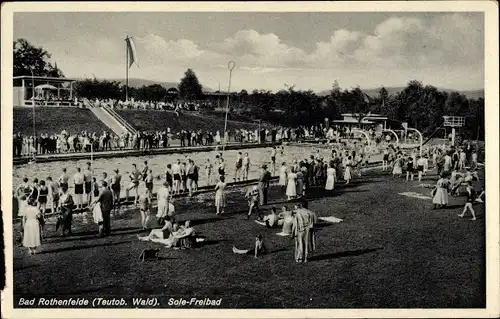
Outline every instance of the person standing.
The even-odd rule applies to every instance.
[[[294,199],[297,195],[296,184],[297,174],[295,174],[295,168],[292,167],[290,172],[288,175],[288,181],[286,189],[286,195],[288,199],[289,200],[290,200]]]
[[[129,198],[129,194],[130,190],[134,189],[135,191],[135,195],[134,204],[137,205],[138,195],[138,191],[139,183],[141,175],[140,171],[137,168],[136,164],[131,164],[133,165],[133,169],[130,175],[131,182],[129,186],[126,190],[126,196],[127,202]]]
[[[457,215],[462,218],[463,218],[468,209],[471,213],[472,215],[472,219],[470,220],[475,221],[476,217],[475,212],[472,206],[473,202],[475,201],[477,197],[477,193],[476,192],[472,187],[472,182],[468,181],[466,186],[467,196],[467,197],[466,201],[462,214]]]
[[[83,204],[84,184],[84,176],[81,172],[81,170],[79,166],[76,173],[73,176],[74,188],[75,198],[76,210],[83,210]]]
[[[53,181],[51,177],[46,178],[48,182],[49,195],[51,206],[51,212],[53,213],[57,212],[57,211],[59,204],[59,195],[60,197],[59,190],[59,186],[57,182],[58,181]]]
[[[249,171],[250,165],[250,161],[249,154],[246,152],[242,162],[243,168],[243,180],[248,180]]]
[[[399,177],[401,176],[402,172],[402,159],[401,155],[398,155],[397,159],[394,162],[393,169],[392,173],[393,177],[397,175]]]
[[[425,171],[426,160],[425,159],[422,155],[422,157],[419,156],[417,160],[417,165],[418,177],[418,181],[420,182]]]
[[[60,176],[58,181],[61,188],[65,187],[68,188],[69,186],[68,182],[69,178],[66,168],[63,168],[62,171],[63,172],[61,176]]]
[[[242,175],[243,163],[242,152],[238,152],[236,160],[235,169],[235,175],[234,179],[235,181],[239,181],[242,180]]]
[[[109,189],[106,181],[103,181],[100,189],[99,196],[95,200],[94,204],[100,204],[102,215],[102,220],[99,224],[99,236],[102,237],[109,236],[111,231],[110,218],[111,211],[113,210],[113,204],[114,200],[113,193]]]
[[[47,205],[49,190],[49,189],[46,185],[44,180],[41,180],[40,183],[38,197],[37,201],[39,205],[40,212],[42,217],[44,218]]]
[[[180,190],[181,178],[181,166],[180,161],[178,158],[177,162],[172,165],[173,181],[173,194],[179,194]]]
[[[195,176],[195,165],[193,160],[191,159],[188,160],[188,165],[186,169],[187,171],[187,188],[189,193],[189,197],[191,197],[193,196],[193,192],[195,188],[195,182],[194,184]]]
[[[333,160],[330,164],[329,168],[327,170],[327,178],[325,188],[325,190],[332,190],[334,189],[335,179],[336,169],[335,171]]]
[[[215,197],[216,215],[223,214],[226,202],[225,196],[225,189],[226,185],[224,176],[220,176],[219,178],[219,182],[216,184],[215,188],[216,194],[215,192]]]
[[[69,194],[67,185],[61,187],[61,192],[60,201],[61,205],[60,207],[61,211],[61,215],[60,222],[62,222],[62,236],[71,235],[72,233],[72,229],[73,210],[74,202],[72,196]],[[56,224],[56,232],[57,230],[60,224]]]
[[[111,181],[111,185],[110,187],[113,195],[115,207],[119,210],[120,204],[121,182],[121,176],[118,169],[114,169],[115,174],[112,176]]]
[[[83,174],[84,178],[84,185],[86,197],[86,202],[89,207],[92,201],[92,178],[93,174],[91,164],[90,162],[87,162],[87,167],[84,172]]]
[[[304,175],[302,171],[300,166],[299,165],[296,169],[296,189],[297,197],[300,198],[304,195]]]
[[[286,164],[287,163],[283,162],[279,170],[279,181],[278,183],[281,187],[283,189],[286,187],[287,183],[287,169]]]
[[[168,207],[168,203],[170,195],[170,188],[168,182],[164,182],[162,186],[158,191],[157,193],[158,209],[158,216],[166,216],[166,211]]]
[[[307,240],[306,236],[305,217],[303,212],[297,208],[299,208],[296,204],[293,216],[294,218],[292,226],[292,237],[294,238],[295,246],[294,254],[294,258],[297,263],[300,263],[304,261],[305,256],[306,240]]]
[[[350,184],[349,183],[352,178],[352,174],[351,173],[352,169],[352,165],[353,165],[351,156],[349,156],[345,162],[344,173],[344,179],[346,182],[346,184]]]
[[[36,254],[36,248],[41,245],[41,231],[39,221],[40,213],[36,206],[36,200],[29,198],[27,207],[24,209],[23,218],[23,246],[28,248],[29,255]]]
[[[245,198],[247,198],[249,207],[249,211],[246,218],[248,220],[252,214],[254,210],[257,212],[258,218],[260,220],[261,216],[259,208],[259,193],[258,186],[254,185],[249,187],[245,195]]]
[[[277,147],[273,146],[271,152],[271,160],[272,170],[272,174],[274,177],[276,170],[276,148]]]
[[[149,199],[150,203],[152,201],[153,191],[153,174],[152,169],[149,169],[146,173],[144,180],[145,184],[146,194]]]
[[[261,174],[259,178],[258,188],[259,190],[259,196],[260,206],[266,205],[267,203],[268,192],[269,184],[271,178],[271,174],[267,170],[267,165],[263,164],[261,170]]]
[[[213,165],[208,157],[205,165],[205,169],[207,182],[207,186],[212,184],[213,166]]]
[[[139,199],[139,205],[141,216],[141,226],[144,231],[147,227],[148,220],[150,215],[150,207],[151,201],[150,194],[148,194],[148,190],[146,188],[146,191],[142,192],[141,193]]]
[[[434,209],[439,209],[448,204],[448,196],[449,182],[447,178],[446,179],[447,174],[443,172],[441,175],[441,178],[437,181],[437,185],[433,191],[433,199]]]
[[[410,176],[412,182],[414,178],[414,162],[412,156],[408,157],[406,165],[406,181],[410,180],[409,179]]]
[[[452,165],[452,157],[447,153],[444,157],[443,161],[444,161],[442,170],[443,170],[444,173],[448,175],[451,173]]]

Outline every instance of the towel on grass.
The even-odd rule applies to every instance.
[[[344,220],[331,216],[329,217],[319,217],[320,220],[325,221],[331,223],[339,223],[343,221]]]
[[[278,233],[276,233],[276,235],[281,236],[290,236],[290,234],[282,232]]]

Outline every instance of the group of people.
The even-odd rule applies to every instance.
[[[307,253],[314,250],[314,224],[317,220],[316,214],[307,209],[307,203],[298,204],[291,212],[285,208],[279,215],[273,207],[270,214],[264,216],[263,206],[267,205],[269,185],[273,175],[279,175],[278,185],[282,187],[288,200],[302,200],[307,190],[317,187],[330,191],[341,178],[348,184],[356,175],[361,176],[361,168],[367,165],[370,155],[366,153],[364,143],[344,142],[331,143],[331,156],[328,160],[316,149],[309,158],[302,160],[295,159],[289,164],[283,161],[280,168],[276,167],[278,154],[284,155],[284,148],[271,147],[269,172],[267,164],[262,165],[257,184],[249,187],[245,195],[248,202],[247,220],[255,213],[258,221],[271,228],[283,226],[282,233],[292,235],[296,242],[296,262],[307,261]],[[205,170],[207,185],[214,185],[215,214],[223,214],[226,206],[226,190],[229,176],[223,154],[219,152],[213,161],[209,158],[201,168],[190,158],[167,165],[165,171],[155,176],[146,161],[140,171],[134,163],[131,173],[127,173],[130,180],[125,188],[127,202],[131,191],[135,193],[134,203],[141,213],[141,225],[143,229],[153,229],[149,235],[138,239],[163,243],[167,247],[191,247],[196,244],[196,233],[188,221],[182,227],[175,219],[175,207],[172,197],[183,193],[192,196],[197,192],[201,170]],[[55,181],[49,176],[46,181],[35,179],[30,183],[26,177],[16,192],[19,205],[19,214],[23,220],[23,244],[32,254],[40,244],[47,204],[58,214],[57,228],[61,225],[63,236],[71,234],[72,212],[90,210],[95,223],[99,225],[99,236],[109,235],[111,230],[110,220],[113,212],[120,209],[122,184],[122,177],[117,168],[109,178],[106,172],[96,177],[89,162],[87,167],[82,171],[79,167],[71,178],[64,167],[60,177]],[[413,174],[418,173],[419,182],[429,170],[429,161],[435,166],[440,177],[432,192],[435,209],[448,205],[448,193],[457,194],[460,187],[465,187],[467,198],[462,217],[469,209],[476,220],[472,203],[483,200],[484,188],[479,197],[472,187],[472,181],[477,178],[477,152],[472,148],[468,156],[466,147],[449,151],[442,147],[427,147],[420,156],[413,150],[409,154],[390,144],[383,151],[382,171],[392,168],[392,174],[400,177],[405,170],[407,180],[413,180]],[[252,164],[248,153],[237,152],[233,181],[248,180],[249,169]],[[157,214],[152,214],[153,200],[153,186],[155,180],[164,180],[157,192]],[[265,251],[262,236],[256,236],[255,256]],[[70,180],[75,194],[69,194]],[[234,252],[251,251],[234,248]],[[145,186],[143,191],[138,191],[141,183]]]
[[[105,106],[110,107],[116,109],[124,109],[147,110],[174,110],[197,111],[203,109],[211,109],[214,107],[210,101],[201,101],[190,102],[186,101],[182,102],[167,101],[169,102],[159,101],[145,101],[141,100],[137,101],[133,99],[133,98],[127,101],[118,100],[114,99],[100,99],[102,100],[97,99],[93,100],[91,105],[95,107],[101,107]]]

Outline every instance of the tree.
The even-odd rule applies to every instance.
[[[90,99],[109,99],[107,98],[115,99],[119,99],[122,94],[122,90],[120,87],[120,81],[115,81],[99,80],[95,78],[93,79],[88,79],[77,81],[74,86],[76,92],[78,96]]]
[[[52,56],[46,50],[41,47],[36,47],[24,39],[18,39],[14,41],[13,60],[13,76],[27,76],[32,74],[32,70],[34,76],[47,76],[62,77],[63,74],[57,66],[53,67],[49,60]]]
[[[199,82],[197,77],[193,70],[189,69],[185,73],[184,77],[181,80],[178,86],[180,97],[184,99],[191,100],[195,100],[202,96],[202,86]]]

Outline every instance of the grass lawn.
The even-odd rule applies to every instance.
[[[101,133],[104,131],[109,131],[108,127],[98,119],[95,116],[90,110],[81,108],[67,107],[40,107],[35,109],[35,117],[36,121],[35,126],[37,134],[45,133],[52,134],[60,134],[64,129],[70,133],[79,133],[83,131]],[[32,108],[22,108],[13,108],[13,129],[14,133],[20,132],[26,135],[33,135],[33,114]]]
[[[223,134],[225,118],[223,113],[218,115],[212,114],[208,115],[204,114],[193,114],[189,112],[181,112],[178,117],[173,111],[145,110],[117,110],[118,114],[121,116],[139,131],[161,131],[166,130],[168,126],[174,132],[178,132],[183,129],[186,130],[200,130],[214,132],[218,130]],[[252,123],[228,120],[228,129],[232,130],[236,128],[254,129],[258,128],[258,124]]]
[[[275,235],[278,231],[268,229],[244,218],[246,207],[241,189],[234,189],[229,195],[229,207],[225,216],[217,217],[214,213],[212,194],[180,200],[177,204],[180,220],[192,220],[198,233],[208,238],[208,242],[201,247],[190,250],[160,249],[161,260],[141,263],[138,257],[142,249],[161,245],[137,241],[136,235],[140,233],[138,212],[132,212],[112,222],[113,234],[105,239],[96,238],[96,224],[83,225],[77,220],[73,237],[63,238],[53,235],[54,225],[47,225],[47,239],[36,256],[29,256],[24,249],[16,246],[14,253],[14,295],[40,295],[45,294],[81,296],[165,296],[222,298],[222,308],[353,308],[358,307],[407,308],[485,308],[485,226],[484,205],[474,205],[479,218],[476,222],[456,217],[463,207],[464,197],[450,198],[451,208],[433,211],[429,200],[401,196],[397,193],[413,191],[428,195],[431,190],[418,187],[419,181],[409,182],[398,179],[394,180],[386,174],[374,171],[345,186],[339,184],[332,193],[324,197],[320,189],[309,195],[311,208],[321,216],[333,216],[344,219],[343,223],[322,225],[317,228],[317,251],[307,264],[296,264],[293,259],[293,242],[288,238]],[[248,255],[236,255],[232,253],[233,245],[241,249],[252,247],[255,235],[260,233],[264,236],[270,253],[258,259]],[[271,187],[270,200],[280,207],[284,198],[283,193],[278,187]],[[424,183],[435,183],[435,176],[428,176]]]

